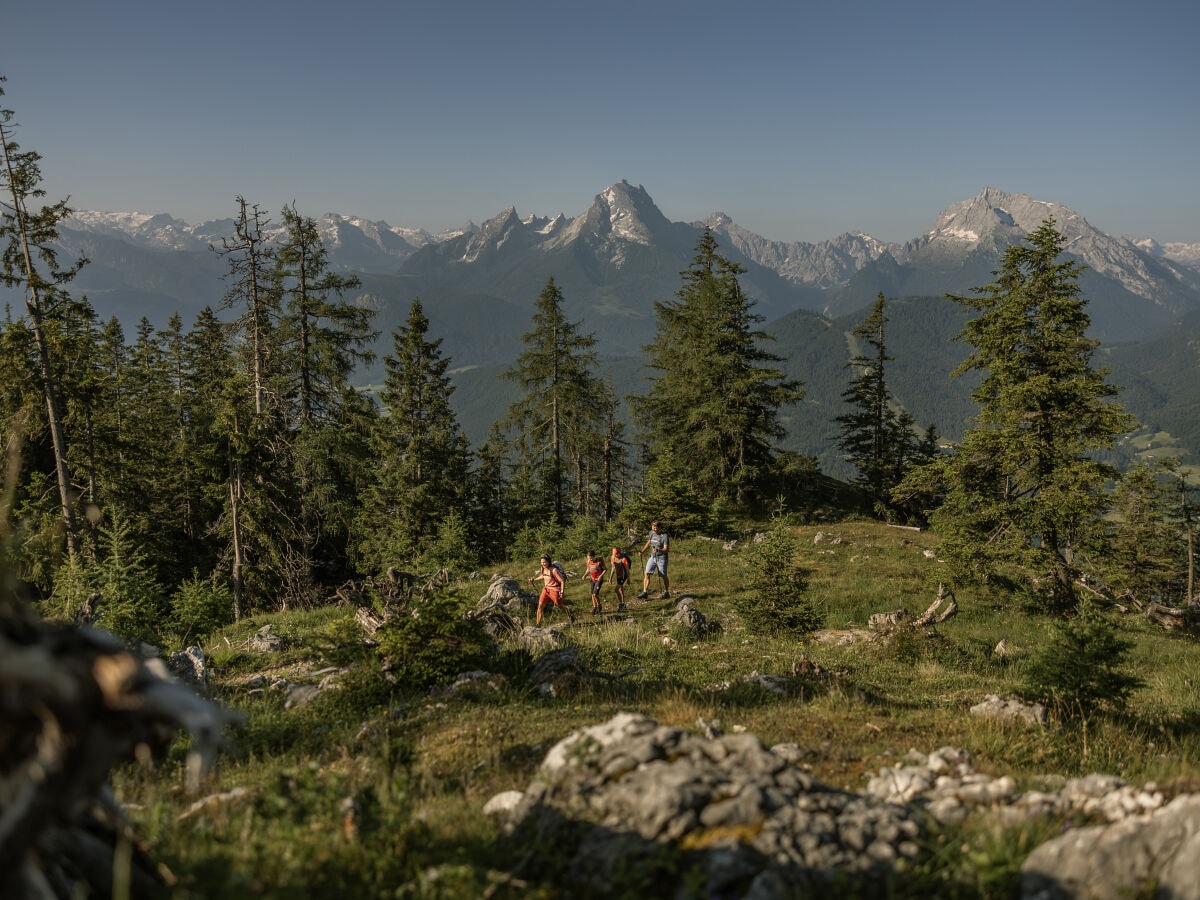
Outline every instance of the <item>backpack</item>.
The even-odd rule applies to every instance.
[[[565,587],[565,582],[567,577],[563,566],[557,561],[552,561],[551,566],[559,575],[563,586]]]

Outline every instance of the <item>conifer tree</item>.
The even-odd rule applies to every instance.
[[[380,396],[384,412],[375,422],[370,445],[376,461],[376,474],[366,490],[362,505],[360,557],[378,572],[390,565],[403,565],[429,547],[443,521],[454,512],[461,516],[467,504],[469,459],[467,443],[450,402],[454,388],[447,373],[450,360],[441,355],[442,338],[428,339],[429,323],[419,299],[413,299],[407,321],[393,332],[393,352],[384,357],[386,376]]]
[[[895,358],[887,354],[885,337],[886,315],[884,294],[880,292],[867,318],[853,329],[852,336],[866,344],[870,351],[857,353],[847,365],[860,371],[841,396],[854,410],[835,418],[841,428],[838,444],[858,471],[858,482],[868,491],[877,513],[887,513],[892,504],[891,492],[911,466],[929,461],[936,447],[936,436],[931,430],[923,441],[918,438],[911,415],[896,408],[895,401],[887,385],[886,364]]]
[[[1107,523],[1108,539],[1105,551],[1095,562],[1114,593],[1130,593],[1143,605],[1154,599],[1164,603],[1186,593],[1180,577],[1182,549],[1172,518],[1173,485],[1163,477],[1168,471],[1141,462],[1123,474],[1116,487],[1111,514]]]
[[[1116,390],[1105,383],[1106,372],[1091,365],[1097,342],[1085,336],[1089,321],[1078,278],[1083,266],[1061,258],[1066,243],[1050,217],[1020,244],[1006,250],[994,282],[975,291],[975,296],[950,298],[976,313],[959,335],[974,348],[955,374],[979,370],[983,380],[972,395],[980,408],[956,453],[913,472],[898,489],[898,496],[932,489],[944,491],[945,499],[932,518],[943,539],[943,551],[963,576],[986,576],[1016,565],[1032,591],[1045,595],[1052,611],[1068,611],[1076,606],[1077,553],[1100,541],[1101,517],[1110,502],[1103,488],[1118,473],[1095,458],[1094,451],[1112,446],[1114,438],[1129,431],[1134,421],[1111,399]]]
[[[234,236],[222,238],[220,248],[211,247],[226,259],[229,286],[222,300],[222,308],[238,310],[235,325],[241,337],[240,345],[243,355],[248,358],[254,413],[259,416],[267,412],[268,384],[271,374],[270,361],[279,354],[273,353],[275,342],[273,335],[279,315],[278,295],[272,291],[270,278],[274,260],[274,252],[265,233],[269,221],[256,204],[252,206],[240,195],[236,197],[238,211]]]
[[[360,285],[358,277],[341,275],[329,269],[328,255],[315,220],[299,214],[294,207],[285,206],[282,213],[285,232],[281,246],[276,250],[273,283],[279,294],[282,313],[281,343],[290,381],[288,394],[295,406],[294,418],[302,422],[336,423],[338,402],[356,364],[371,361],[375,356],[367,347],[377,334],[370,328],[373,310],[346,302],[342,294]]]
[[[12,136],[15,112],[0,107],[0,244],[0,284],[24,289],[26,314],[36,350],[36,373],[44,401],[67,549],[71,557],[79,551],[79,540],[62,407],[59,365],[52,333],[55,321],[71,313],[73,302],[66,287],[88,260],[81,258],[65,268],[60,266],[57,257],[58,224],[72,213],[65,200],[33,210],[29,204],[44,198],[39,153],[21,150]],[[0,97],[4,96],[4,77],[0,75]]]
[[[358,278],[330,271],[327,251],[315,220],[285,206],[282,213],[284,232],[275,256],[272,284],[281,313],[277,337],[281,367],[278,373],[279,392],[285,403],[286,439],[278,440],[279,477],[289,470],[293,484],[278,497],[286,509],[278,519],[290,525],[281,535],[285,576],[305,592],[318,559],[323,567],[340,567],[347,555],[354,500],[360,490],[372,405],[349,384],[355,364],[375,358],[368,346],[376,335],[370,326],[373,310],[345,301],[343,294],[359,285]]]
[[[571,479],[579,486],[585,459],[596,444],[596,435],[603,432],[607,415],[605,404],[612,402],[603,383],[594,375],[596,341],[593,335],[580,335],[579,324],[568,321],[563,310],[564,296],[551,276],[538,297],[533,318],[533,329],[521,336],[525,349],[505,375],[520,387],[525,394],[509,407],[507,423],[518,432],[519,458],[525,461],[533,492],[523,513],[563,523],[568,519],[567,499]]]
[[[694,489],[709,504],[723,498],[741,505],[755,495],[773,461],[773,442],[785,435],[779,420],[779,408],[801,398],[800,386],[772,365],[783,361],[763,348],[770,336],[756,327],[763,319],[752,311],[753,301],[745,295],[738,279],[744,268],[721,255],[711,231],[707,229],[699,240],[691,267],[681,273],[683,283],[673,300],[656,303],[657,331],[655,342],[646,348],[653,373],[650,393],[637,401],[637,409],[649,435],[652,457],[674,446],[677,458],[689,461]]]

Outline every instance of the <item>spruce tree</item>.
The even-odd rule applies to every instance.
[[[54,323],[70,314],[74,303],[66,288],[87,260],[82,257],[67,267],[60,266],[57,256],[58,224],[73,213],[64,200],[32,210],[30,204],[44,198],[39,153],[22,150],[12,137],[15,112],[0,107],[0,251],[0,284],[24,289],[26,314],[36,350],[36,373],[45,406],[46,420],[53,450],[53,460],[68,554],[73,557],[80,549],[61,397],[60,370],[62,361],[53,340]],[[4,77],[0,75],[0,97],[4,97]]]
[[[295,408],[292,417],[303,423],[313,422],[336,423],[338,402],[356,365],[375,358],[368,346],[377,335],[371,328],[372,310],[346,301],[342,295],[361,284],[357,277],[341,275],[329,269],[328,255],[315,220],[285,206],[282,213],[285,235],[276,252],[272,279],[282,313],[280,340],[286,373],[290,380],[288,395]]]
[[[442,338],[428,339],[429,322],[419,299],[413,299],[407,321],[393,332],[393,352],[384,357],[386,377],[380,395],[383,409],[372,430],[371,449],[376,462],[375,475],[366,488],[361,505],[363,511],[359,521],[361,559],[374,571],[382,571],[389,565],[404,565],[431,546],[442,523],[452,514],[462,515],[468,500],[469,452],[451,403],[453,386],[447,372],[449,360],[441,355]]]
[[[222,300],[222,308],[237,310],[235,326],[240,339],[239,348],[248,365],[254,412],[259,416],[267,412],[268,382],[271,376],[271,360],[276,357],[274,333],[279,315],[279,296],[271,288],[271,273],[274,262],[274,250],[265,233],[271,222],[257,205],[250,205],[240,194],[236,199],[238,210],[234,236],[221,238],[220,247],[209,245],[226,259],[228,288]]]
[[[774,442],[785,435],[779,420],[779,409],[801,398],[800,386],[773,365],[783,361],[763,347],[770,336],[756,327],[764,319],[752,311],[753,302],[743,291],[738,278],[745,268],[720,255],[712,233],[707,228],[698,243],[692,265],[681,274],[683,283],[673,300],[656,303],[657,331],[655,342],[645,348],[653,374],[649,394],[637,399],[637,411],[648,432],[652,457],[674,447],[676,458],[688,460],[694,491],[708,504],[724,498],[740,505],[759,493],[773,462]]]
[[[509,407],[507,422],[517,433],[518,458],[524,460],[531,490],[522,513],[563,523],[568,519],[567,499],[572,479],[578,492],[586,460],[593,454],[608,417],[606,403],[612,402],[603,383],[595,376],[595,337],[580,334],[579,324],[568,321],[563,310],[564,296],[551,276],[537,298],[532,330],[521,336],[525,349],[504,376],[516,382],[525,394]],[[577,495],[576,510],[582,512]]]
[[[1094,455],[1133,427],[1133,419],[1111,400],[1116,390],[1105,383],[1106,372],[1091,365],[1097,342],[1085,336],[1090,321],[1078,279],[1083,266],[1062,258],[1065,242],[1051,218],[1005,253],[995,281],[966,297],[950,297],[976,313],[959,335],[974,348],[955,374],[980,371],[983,380],[973,394],[979,410],[956,452],[910,474],[898,491],[899,496],[932,489],[944,491],[945,500],[933,515],[933,525],[942,534],[943,552],[964,577],[985,577],[1014,569],[1034,593],[1044,596],[1053,611],[1068,611],[1076,605],[1077,553],[1097,544],[1109,499],[1103,488],[1117,473]]]
[[[868,352],[858,352],[846,366],[860,370],[841,396],[854,411],[835,417],[841,428],[838,444],[858,471],[857,481],[868,493],[877,514],[888,515],[893,509],[891,492],[911,466],[929,461],[936,448],[936,435],[930,430],[922,441],[917,437],[911,415],[898,409],[887,384],[886,364],[895,358],[887,353],[885,335],[887,319],[884,294],[880,292],[868,316],[852,330],[852,337],[867,344]]]
[[[1110,589],[1118,595],[1129,594],[1142,606],[1152,601],[1172,602],[1185,595],[1184,580],[1179,577],[1182,570],[1183,550],[1173,519],[1174,485],[1166,479],[1167,469],[1142,462],[1121,475],[1115,491],[1112,510],[1107,522],[1108,538],[1104,553],[1096,562]]]

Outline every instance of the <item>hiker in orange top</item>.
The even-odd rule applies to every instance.
[[[624,612],[627,608],[625,600],[624,587],[628,581],[632,563],[631,559],[627,553],[618,547],[613,547],[611,553],[610,564],[615,592],[618,600],[617,612]]]
[[[606,570],[605,562],[596,555],[595,551],[589,550],[587,554],[587,565],[586,574],[591,583],[592,615],[600,615],[602,611],[602,604],[600,598],[600,593]]]
[[[574,619],[564,599],[564,583],[562,571],[553,565],[549,555],[540,556],[541,571],[528,579],[532,582],[541,579],[544,585],[539,597],[536,615],[536,623],[540,628],[542,620],[544,607],[551,603],[563,610],[567,617],[569,625],[574,623]]]

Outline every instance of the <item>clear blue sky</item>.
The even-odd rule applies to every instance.
[[[68,196],[77,209],[170,213],[191,223],[234,214],[237,193],[275,215],[285,202],[312,216],[332,211],[434,230],[490,217],[511,204],[523,215],[580,214],[603,188],[622,179],[644,185],[668,219],[691,222],[718,210],[769,239],[818,241],[853,229],[898,242],[927,231],[942,208],[991,186],[1069,205],[1105,232],[1200,242],[1200,3],[1195,0],[1009,0],[729,1],[698,0],[204,0],[10,0],[0,14],[5,106],[16,111],[22,149],[39,151],[50,199]]]

